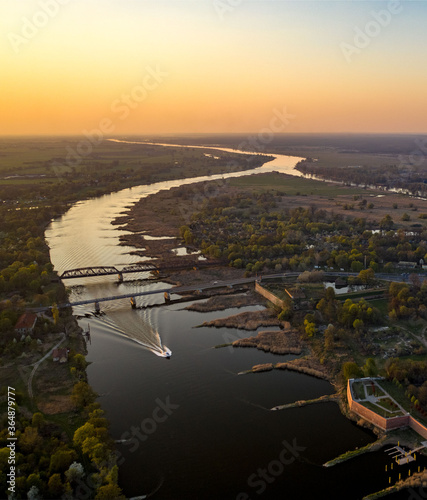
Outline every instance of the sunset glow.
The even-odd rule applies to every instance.
[[[379,1],[293,1],[137,0],[36,0],[2,0],[0,20],[2,73],[0,101],[1,117],[0,134],[76,134],[97,127],[104,118],[112,121],[111,131],[116,134],[186,133],[201,132],[255,132],[267,126],[276,109],[286,109],[295,117],[282,132],[381,132],[426,133],[427,96],[425,90],[427,71],[422,55],[426,40],[427,7],[424,2],[412,1],[391,2]]]

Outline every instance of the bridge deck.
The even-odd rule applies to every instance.
[[[157,267],[153,264],[134,264],[136,265],[127,266],[122,269],[118,269],[113,266],[98,266],[94,267],[78,268],[64,271],[60,277],[60,279],[67,279],[89,277],[101,276],[110,275],[118,275],[128,273],[146,272],[150,271],[157,270]]]
[[[252,277],[231,281],[223,281],[216,283],[208,283],[186,286],[165,288],[131,293],[107,297],[95,298],[62,304],[58,305],[59,308],[69,307],[88,304],[93,304],[96,302],[110,301],[156,294],[168,292],[170,294],[178,294],[200,290],[225,287],[231,287],[235,285],[253,283],[259,278]],[[295,272],[289,273],[281,273],[269,275],[264,275],[262,279],[286,278],[298,276],[301,273]],[[400,275],[386,275],[379,273],[376,278],[388,281],[407,281]],[[325,278],[341,276],[357,276],[357,273],[333,272],[329,273],[325,273]],[[51,306],[46,307],[36,308],[30,309],[36,312],[40,312],[50,310]],[[129,270],[126,272],[137,272]]]

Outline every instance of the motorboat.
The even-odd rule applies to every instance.
[[[167,347],[162,345],[161,349],[160,350],[155,352],[158,356],[163,357],[168,359],[170,358],[172,354],[171,350]]]

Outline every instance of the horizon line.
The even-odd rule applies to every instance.
[[[152,133],[122,133],[114,135],[103,135],[103,140],[113,139],[119,137],[151,137],[149,136],[165,137],[172,136],[177,137],[200,136],[244,136],[257,135],[259,131],[251,132],[174,132]],[[289,132],[285,133],[273,133],[273,137],[300,136],[320,136],[324,135],[335,136],[404,136],[427,135],[427,132]],[[65,133],[61,134],[49,133],[23,133],[21,134],[0,134],[0,139],[5,138],[50,138],[75,138],[84,136],[84,133]]]

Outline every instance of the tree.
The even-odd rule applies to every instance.
[[[59,310],[56,304],[53,304],[52,309],[51,307],[52,313],[52,314],[55,325],[57,325],[59,320]]]
[[[98,489],[97,495],[95,496],[95,500],[112,500],[110,499],[119,500],[126,500],[126,499],[118,485],[114,484],[110,484],[102,486]]]
[[[27,488],[35,487],[39,491],[43,490],[44,485],[43,481],[41,479],[39,474],[37,473],[33,473],[28,476],[28,477],[26,482]]]
[[[359,273],[358,277],[363,284],[366,284],[372,282],[372,281],[375,277],[375,273],[373,269],[371,268],[369,268],[365,270],[362,269]]]
[[[72,399],[78,407],[83,408],[89,404],[95,401],[97,395],[89,385],[84,381],[80,381],[75,384],[72,391]]]
[[[33,414],[32,419],[32,426],[38,428],[39,430],[40,426],[44,423],[44,417],[42,413],[38,412],[37,412]]]
[[[377,375],[378,371],[375,360],[372,358],[368,358],[365,363],[365,364],[362,369],[364,373],[366,376],[371,377]]]
[[[71,360],[71,365],[80,371],[84,371],[87,365],[87,363],[85,357],[82,355],[77,353],[77,354],[74,355]]]
[[[325,293],[325,300],[329,302],[334,301],[336,296],[335,291],[333,287],[327,287]]]
[[[342,373],[346,380],[353,378],[360,378],[363,374],[361,370],[358,365],[354,362],[345,362],[342,366]]]
[[[354,272],[360,272],[363,268],[363,263],[356,260],[354,260],[351,264],[351,270]]]
[[[307,336],[311,337],[315,334],[316,330],[316,327],[314,322],[311,322],[307,319],[305,319],[304,322],[305,332],[307,335]]]
[[[278,317],[279,321],[288,321],[292,318],[293,312],[293,310],[291,306],[287,304],[285,304],[282,310],[279,314]]]
[[[39,493],[39,488],[38,490],[37,486],[32,486],[28,492],[27,495],[28,500],[38,500],[42,498]]]
[[[68,469],[71,464],[77,457],[76,452],[67,448],[63,448],[56,451],[51,457],[49,469],[50,473],[58,473],[63,472]]]
[[[65,473],[67,480],[71,483],[78,481],[78,480],[83,478],[85,475],[84,469],[81,463],[75,461],[69,466],[68,470]]]
[[[384,266],[383,270],[388,273],[393,271],[393,267],[394,267],[392,263],[393,262],[387,262]]]
[[[80,427],[75,431],[73,439],[73,443],[77,446],[81,447],[86,439],[96,436],[96,432],[95,428],[93,424],[89,422],[87,422],[82,426]]]
[[[359,319],[355,319],[353,323],[353,327],[356,331],[361,332],[359,331],[363,330],[364,325],[363,320]]]
[[[42,444],[43,440],[39,434],[37,428],[28,426],[20,436],[20,447],[24,452],[29,453],[36,451]]]
[[[330,324],[326,329],[324,335],[324,347],[327,352],[332,351],[334,346],[335,327],[334,326]]]
[[[380,228],[386,230],[388,230],[393,229],[394,225],[394,223],[390,215],[388,213],[380,222]]]
[[[55,473],[49,478],[48,485],[48,490],[51,497],[56,498],[60,498],[62,495],[64,491],[64,486],[61,480],[61,476],[59,473]]]

